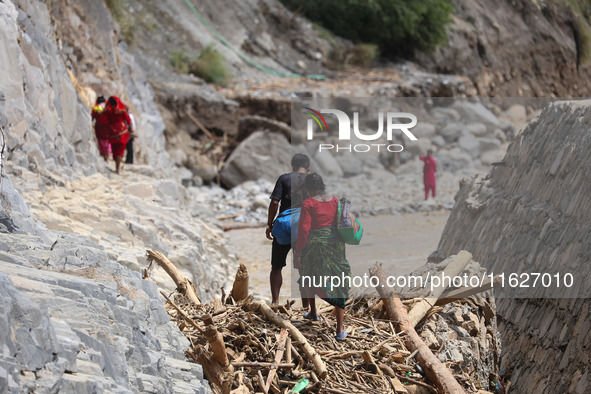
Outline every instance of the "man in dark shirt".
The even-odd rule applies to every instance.
[[[303,179],[310,170],[310,160],[308,156],[301,154],[295,154],[291,159],[292,172],[280,176],[270,197],[271,201],[268,210],[268,219],[266,229],[266,237],[273,240],[272,247],[270,282],[273,306],[278,304],[280,291],[282,284],[282,268],[286,266],[286,259],[292,244],[283,245],[279,244],[271,235],[271,231],[278,209],[280,213],[290,208],[296,208],[301,205],[303,198],[297,187],[302,184]],[[292,187],[297,190],[292,191]]]

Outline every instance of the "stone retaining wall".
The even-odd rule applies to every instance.
[[[438,246],[438,254],[448,256],[464,248],[473,253],[474,259],[496,273],[518,270],[533,272],[548,269],[572,272],[578,277],[588,278],[591,245],[588,241],[591,230],[591,155],[590,151],[591,101],[552,103],[541,113],[509,147],[503,165],[495,167],[487,177],[464,180],[456,197],[456,203]],[[591,323],[589,316],[591,301],[583,298],[563,299],[516,299],[505,298],[496,300],[503,346],[501,367],[512,382],[513,392],[561,392],[584,393],[591,389]]]

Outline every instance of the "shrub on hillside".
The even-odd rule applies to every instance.
[[[214,48],[213,45],[209,45],[203,49],[196,60],[191,63],[189,67],[189,71],[199,76],[208,82],[226,86],[230,79],[230,74],[223,55]]]
[[[286,5],[293,10],[300,13],[323,26],[338,35],[352,40],[356,42],[373,43],[380,47],[383,54],[391,56],[400,56],[411,55],[415,49],[428,52],[446,41],[445,25],[451,21],[452,6],[453,0],[280,0]]]
[[[175,71],[182,74],[189,74],[189,67],[191,60],[187,54],[183,51],[174,51],[171,55],[171,63]]]

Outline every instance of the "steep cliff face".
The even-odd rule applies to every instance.
[[[591,116],[591,101],[559,102],[549,105],[510,146],[502,165],[494,169],[488,177],[465,180],[456,198],[456,203],[437,249],[445,256],[463,249],[471,251],[477,260],[496,273],[518,270],[526,272],[570,272],[587,283],[584,291],[579,293],[578,297],[589,297],[588,275],[591,252],[588,236],[591,230],[591,184],[587,181],[590,175],[591,159],[589,151]],[[562,392],[585,393],[591,386],[591,362],[589,345],[591,341],[590,302],[588,298],[553,298],[519,299],[497,298],[497,304],[503,347],[501,368],[506,370],[515,392]]]
[[[508,0],[491,1],[460,0],[455,2],[454,19],[448,30],[448,44],[440,47],[432,55],[419,55],[417,60],[419,64],[434,72],[448,73],[468,76],[476,86],[480,95],[503,96],[533,96],[584,97],[591,94],[590,74],[591,68],[584,56],[583,42],[588,39],[583,25],[567,4],[560,2],[512,1]]]

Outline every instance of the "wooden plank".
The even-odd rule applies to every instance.
[[[434,289],[433,290],[428,297],[417,303],[408,314],[408,317],[414,327],[426,316],[429,311],[436,303],[439,297],[447,289],[442,286]],[[448,277],[453,277],[459,275],[470,262],[472,257],[472,254],[462,249],[446,267],[443,272],[437,275],[444,275]]]
[[[492,282],[490,279],[484,280],[481,286],[475,287],[464,287],[447,291],[442,294],[435,304],[436,306],[440,306],[456,301],[473,296],[486,291],[493,289],[495,285],[499,285],[501,278],[500,274],[493,278]]]

